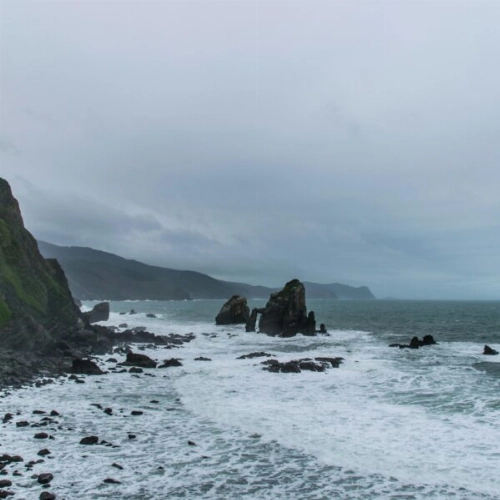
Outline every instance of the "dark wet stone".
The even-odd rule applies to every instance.
[[[118,362],[116,358],[109,358],[105,361],[108,362],[112,362],[116,363]]]
[[[143,369],[138,367],[132,367],[127,371],[130,373],[143,373]]]
[[[24,460],[21,456],[17,455],[12,456],[7,454],[4,454],[0,456],[0,463],[7,463],[23,462]]]
[[[172,358],[168,360],[165,360],[163,364],[158,367],[159,368],[178,367],[182,366],[182,364],[179,360],[175,358]]]
[[[39,500],[54,500],[56,499],[56,495],[50,492],[42,492],[39,497]]]
[[[112,408],[106,408],[102,411],[108,415],[112,415],[112,411],[113,412]]]
[[[98,443],[99,442],[99,438],[96,436],[89,436],[85,437],[80,440],[80,444],[85,445],[94,445]]]
[[[483,354],[486,355],[498,355],[498,351],[495,350],[490,347],[491,346],[485,345],[484,347]]]
[[[96,363],[88,359],[82,359],[78,358],[73,360],[72,367],[70,371],[74,374],[96,375],[100,375],[104,373],[99,367]]]
[[[260,357],[270,357],[274,355],[263,352],[254,352],[249,354],[243,355],[235,359],[250,359]]]
[[[157,316],[156,315],[152,313],[148,313],[147,315],[146,313],[146,317],[151,318],[157,318]]]
[[[150,403],[157,404],[160,402],[157,400],[151,400]]]
[[[4,479],[0,480],[0,488],[10,487],[12,485],[12,481],[11,481],[7,479]]]
[[[28,427],[30,425],[28,421],[20,421],[16,422],[16,427]]]
[[[121,482],[112,478],[107,478],[102,482],[109,484],[121,484]]]
[[[40,410],[34,410],[32,413],[36,415],[41,415],[46,414],[46,411]]]
[[[7,490],[0,490],[0,498],[8,498],[9,496],[13,496],[15,493],[11,491]]]
[[[49,473],[43,473],[38,475],[38,479],[37,480],[39,484],[47,484],[51,482],[53,478],[53,474]]]
[[[338,368],[344,358],[340,357],[315,357],[314,359],[317,361],[321,362],[328,363],[334,368]]]
[[[196,446],[196,443],[192,441],[189,440],[187,444],[190,446]]]
[[[39,456],[45,456],[50,454],[51,453],[48,449],[45,448],[41,450],[37,453]]]
[[[13,414],[9,413],[6,413],[3,418],[3,423],[6,423],[13,419]]]
[[[134,409],[131,413],[131,415],[136,416],[138,416],[143,415],[143,411],[135,410]]]
[[[49,438],[49,436],[48,434],[44,432],[41,432],[34,435],[35,440],[36,439],[45,439]]]
[[[156,362],[149,357],[143,354],[128,352],[126,360],[123,364],[125,366],[131,366],[143,368],[156,368],[157,365]]]
[[[203,357],[198,357],[193,360],[197,361],[213,361],[209,358]]]
[[[55,410],[52,410],[50,413],[51,416],[60,416],[60,413]]]
[[[135,439],[136,437],[136,435],[134,434],[128,434],[128,438],[131,439]]]
[[[120,470],[123,470],[123,466],[120,465],[116,463],[114,463],[113,462],[112,467],[114,467]]]

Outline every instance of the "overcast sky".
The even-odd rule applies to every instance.
[[[228,280],[277,286],[294,277],[310,281],[368,285],[377,297],[421,298],[500,299],[500,1],[267,1],[44,1],[0,0],[0,80],[1,86],[0,175],[8,180],[20,202],[26,226],[36,237],[56,244],[88,246],[165,267],[197,270]]]

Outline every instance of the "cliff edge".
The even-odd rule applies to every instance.
[[[40,253],[35,238],[25,229],[18,201],[14,198],[9,183],[0,177],[0,346],[7,349],[32,350],[50,349],[54,342],[63,338],[76,327],[81,313],[74,303],[64,272],[55,259],[44,259]]]

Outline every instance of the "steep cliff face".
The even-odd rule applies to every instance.
[[[54,259],[45,260],[39,252],[36,240],[25,228],[17,200],[13,196],[8,182],[0,177],[0,340],[2,347],[31,349],[45,346],[51,341],[62,337],[77,324],[80,314],[73,301],[64,272]]]

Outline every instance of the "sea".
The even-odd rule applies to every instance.
[[[133,345],[132,349],[160,361],[176,357],[183,366],[158,369],[83,377],[85,384],[62,378],[51,384],[8,391],[0,400],[0,413],[13,412],[15,420],[1,425],[0,453],[20,454],[25,460],[17,465],[20,476],[12,477],[17,498],[38,499],[43,488],[34,478],[45,471],[54,474],[49,489],[59,499],[303,499],[307,500],[416,499],[498,500],[500,496],[500,356],[483,356],[485,343],[500,352],[500,302],[308,300],[308,307],[329,330],[326,336],[281,338],[246,332],[244,325],[216,326],[214,319],[223,304],[222,300],[112,302],[108,326],[146,327],[148,331],[161,335],[194,333],[195,338],[178,349]],[[340,366],[324,372],[274,373],[263,370],[262,358],[236,359],[259,350],[271,354],[281,361],[322,356],[345,358]],[[33,439],[34,427],[16,427],[14,421],[42,422],[33,411],[56,411],[59,415],[44,428],[53,438],[43,442]],[[392,343],[409,343],[411,337],[431,334],[439,344],[414,350],[389,347]],[[109,358],[123,361],[126,354],[119,352],[97,359],[103,370],[115,365]],[[52,453],[26,471],[26,461],[41,459],[36,453],[45,446]],[[96,435],[104,444],[89,446],[79,445],[81,437]],[[263,307],[265,300],[249,300],[250,307]],[[83,308],[89,309],[96,303],[87,301]]]

